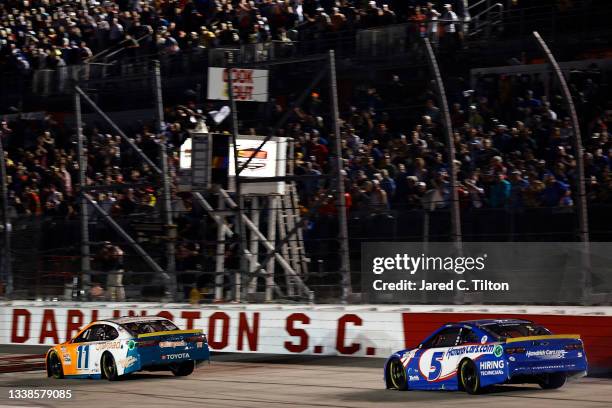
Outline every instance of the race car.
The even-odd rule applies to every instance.
[[[415,348],[402,350],[391,355],[385,363],[384,372],[384,381],[388,389],[405,390],[411,389],[426,390],[464,390],[471,394],[476,394],[494,384],[514,383],[535,383],[546,389],[555,389],[563,386],[568,377],[580,377],[586,375],[587,367],[587,359],[580,336],[576,334],[554,335],[547,329],[528,320],[510,319],[488,319],[445,324]]]
[[[187,376],[193,372],[196,364],[210,359],[210,353],[206,337],[201,330],[181,330],[170,320],[160,317],[123,317],[114,319],[95,321],[86,326],[72,339],[53,347],[47,352],[45,361],[47,376],[57,378],[104,378],[113,381],[125,375],[138,371],[155,371],[168,370],[177,376]]]

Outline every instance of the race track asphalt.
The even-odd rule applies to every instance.
[[[535,386],[498,386],[486,395],[471,396],[461,392],[439,391],[435,392],[413,391],[401,392],[384,389],[381,368],[384,360],[371,358],[284,356],[229,354],[214,356],[213,363],[200,365],[192,376],[177,378],[166,372],[134,374],[121,381],[111,382],[104,380],[63,380],[47,379],[43,371],[35,371],[0,374],[0,407],[13,406],[42,407],[107,407],[120,408],[143,407],[153,408],[160,407],[338,407],[348,408],[361,407],[494,407],[498,408],[513,407],[612,407],[612,378],[583,378],[567,384],[559,390],[544,391]],[[72,398],[68,400],[22,400],[10,399],[9,391],[17,389],[58,389],[71,390]]]

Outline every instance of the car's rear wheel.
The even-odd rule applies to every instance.
[[[187,376],[193,373],[195,366],[195,361],[184,361],[186,362],[178,363],[174,364],[170,366],[170,369],[175,376]]]
[[[47,360],[48,368],[48,376],[58,379],[64,378],[63,367],[60,359],[56,351],[52,351],[49,355]]]
[[[104,377],[110,381],[115,381],[119,379],[117,367],[115,361],[111,353],[105,352],[102,357],[101,362],[102,373]]]
[[[390,360],[387,366],[387,387],[392,389],[403,390],[408,390],[407,383],[406,372],[400,360],[395,358]]]
[[[480,380],[478,372],[476,366],[473,361],[469,360],[465,360],[460,364],[459,371],[459,379],[460,385],[467,393],[472,394],[477,394],[481,392]]]
[[[538,383],[542,389],[557,389],[561,387],[565,384],[567,377],[566,373],[553,373],[549,374],[545,374],[542,378]]]

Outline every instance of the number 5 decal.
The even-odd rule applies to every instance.
[[[77,349],[77,369],[88,369],[89,357],[89,345],[85,345],[87,346],[78,346]]]
[[[440,376],[442,370],[442,366],[441,362],[444,356],[444,352],[436,352],[433,353],[429,371],[428,380],[431,381],[437,380]]]

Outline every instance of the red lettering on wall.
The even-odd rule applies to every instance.
[[[119,310],[113,310],[113,318],[118,318],[122,316],[121,311]]]
[[[67,311],[66,326],[66,335],[65,339],[69,341],[72,337],[74,332],[78,332],[83,325],[83,321],[84,315],[80,310],[71,309]]]
[[[141,310],[139,315],[136,310],[129,310],[128,312],[128,316],[132,317],[139,316],[145,316],[147,315],[147,311],[145,310]]]
[[[256,311],[253,315],[253,325],[249,329],[246,313],[240,311],[239,316],[238,335],[237,350],[243,350],[243,341],[245,334],[247,339],[250,352],[251,351],[257,351],[259,322],[260,313]]]
[[[39,339],[39,344],[44,344],[47,338],[52,338],[54,343],[57,344],[59,343],[59,339],[58,334],[54,311],[53,309],[44,309]]]
[[[227,347],[229,340],[229,328],[230,318],[226,313],[222,312],[215,312],[210,316],[209,321],[209,333],[208,340],[210,348],[214,350],[219,350]],[[221,339],[217,340],[215,335],[216,331],[217,321],[221,321],[222,326],[221,329]]]
[[[362,319],[354,314],[346,314],[341,317],[338,321],[337,331],[336,346],[337,351],[342,354],[353,354],[357,352],[360,348],[360,343],[353,343],[350,345],[345,345],[346,326],[349,322],[357,326],[362,326]]]
[[[28,310],[24,309],[14,309],[13,312],[11,332],[11,343],[25,343],[30,337],[30,332],[31,314]],[[19,321],[22,317],[24,322],[22,335],[18,335]]]
[[[202,314],[198,311],[185,311],[181,312],[181,317],[186,320],[186,329],[189,329],[187,330],[193,329],[194,325],[194,320],[199,319],[200,319],[201,315]]]
[[[98,319],[98,311],[97,309],[93,309],[92,311],[91,309],[91,316],[90,320],[91,322],[99,320]]]
[[[308,342],[309,340],[307,332],[303,329],[295,328],[294,325],[295,322],[299,322],[303,324],[310,324],[310,318],[303,313],[293,313],[287,317],[286,322],[286,330],[289,335],[293,337],[299,337],[300,341],[297,345],[289,341],[284,341],[284,346],[288,351],[296,353],[302,352],[308,348]]]
[[[162,317],[167,319],[172,320],[174,319],[173,315],[170,312],[166,311],[160,311],[157,315],[158,317]]]

